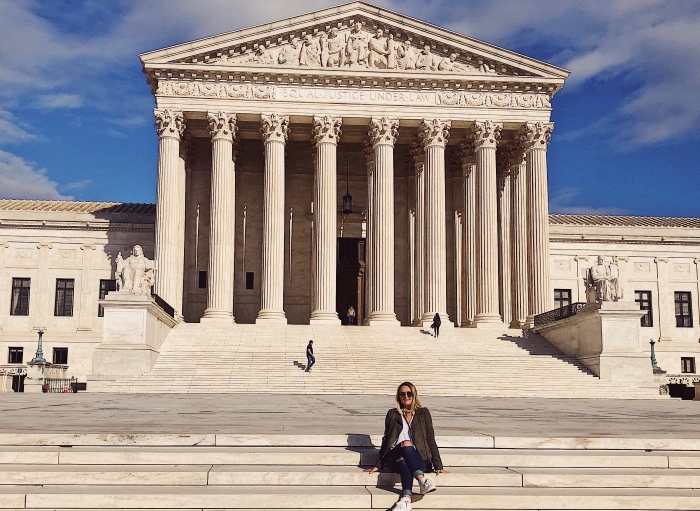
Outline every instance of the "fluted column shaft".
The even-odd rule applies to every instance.
[[[513,291],[513,319],[511,326],[515,328],[521,328],[526,325],[528,313],[528,282],[527,253],[528,247],[527,224],[527,199],[526,170],[524,161],[513,167],[511,176],[512,204],[511,214],[512,220],[512,243],[511,247],[513,279],[512,285]]]
[[[184,188],[185,173],[180,163],[180,140],[185,127],[183,114],[179,111],[154,109],[154,113],[159,141],[159,150],[156,207],[155,244],[155,261],[156,273],[155,292],[176,310],[179,317],[182,310],[182,268],[178,269],[178,265],[184,266],[184,245],[180,245],[180,238],[185,236],[180,224],[180,216],[184,215],[185,202],[180,198],[180,190]],[[181,246],[183,253],[178,253]],[[178,288],[180,299],[178,303]]]
[[[465,295],[463,327],[472,327],[476,313],[477,289],[476,260],[476,169],[473,138],[468,137],[460,141],[462,153],[462,169],[464,181],[463,189],[464,231],[463,241],[464,249],[464,263]]]
[[[286,324],[287,320],[283,307],[284,277],[284,226],[285,216],[284,212],[285,196],[285,145],[288,134],[289,117],[274,114],[268,115],[262,114],[261,119],[261,131],[264,145],[265,163],[264,167],[262,269],[261,284],[261,308],[256,319],[256,323],[269,322]]]
[[[189,142],[190,138],[187,132],[180,142],[179,162],[180,170],[178,178],[178,202],[183,206],[179,208],[178,223],[177,256],[178,259],[176,264],[177,272],[175,292],[175,303],[179,305],[174,307],[180,320],[184,320],[184,299],[183,301],[184,289],[185,243],[185,227],[186,217],[185,206],[187,203],[187,171],[186,166],[187,154]]]
[[[528,123],[522,127],[519,136],[525,147],[527,180],[528,240],[528,256],[530,289],[529,294],[529,317],[551,310],[552,300],[550,286],[549,255],[549,234],[547,169],[546,150],[550,140],[553,123]]]
[[[475,316],[476,325],[501,324],[502,320],[499,311],[498,252],[497,190],[496,169],[496,148],[502,125],[487,121],[474,123],[473,131],[476,157],[476,229],[477,251],[476,255],[477,267],[477,312]]]
[[[374,224],[373,217],[374,209],[373,205],[374,201],[374,170],[375,166],[374,155],[374,150],[371,143],[366,139],[364,145],[364,153],[366,162],[368,183],[368,206],[366,216],[366,226],[365,261],[365,303],[366,307],[365,311],[364,320],[365,325],[369,323],[369,317],[372,311],[372,294],[374,287],[374,263],[373,259],[374,255],[373,245],[373,228]]]
[[[207,308],[204,313],[203,320],[214,319],[233,321],[234,263],[235,229],[235,166],[233,160],[233,139],[237,131],[235,114],[219,113],[208,113],[209,129],[212,139],[212,160],[209,249]]]
[[[316,269],[314,305],[311,315],[311,323],[340,324],[336,309],[337,235],[337,173],[336,166],[337,146],[341,132],[340,128],[342,121],[328,116],[314,116],[313,140],[316,146],[317,163],[314,196],[314,204],[316,259]]]
[[[437,119],[429,120],[425,119],[420,125],[419,132],[425,154],[425,295],[425,303],[423,317],[423,324],[431,322],[435,314],[439,312],[442,323],[449,322],[447,311],[446,233],[445,190],[445,147],[448,139],[451,122]]]
[[[394,145],[398,132],[398,120],[384,118],[371,120],[369,135],[374,151],[375,161],[373,189],[372,241],[373,267],[372,311],[369,318],[369,325],[398,324],[394,309],[394,174],[393,153]]]
[[[498,246],[499,252],[500,273],[499,277],[500,289],[500,310],[502,319],[505,324],[510,326],[512,321],[513,306],[512,295],[512,267],[511,250],[512,236],[511,227],[512,223],[511,218],[511,176],[506,164],[504,167],[503,172],[498,178],[498,220],[499,242]]]
[[[415,210],[415,227],[414,286],[414,313],[413,324],[418,325],[422,325],[422,317],[425,310],[425,195],[425,167],[424,154],[421,147],[420,154],[414,158],[415,172],[415,191],[416,195]]]

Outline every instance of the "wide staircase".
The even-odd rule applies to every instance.
[[[12,434],[0,436],[0,509],[179,509],[293,510],[388,509],[397,501],[399,488],[397,476],[388,473],[366,474],[361,468],[375,464],[377,439],[365,435],[319,436],[155,435],[48,435]],[[475,440],[467,437],[438,437],[442,458],[450,473],[436,477],[437,491],[426,496],[414,495],[414,509],[457,510],[700,510],[700,460],[700,444],[692,440],[616,438],[567,439],[570,445],[545,438],[515,439],[488,437]]]
[[[543,338],[533,333],[505,329],[501,331],[442,327],[439,338],[420,328],[370,328],[366,327],[237,325],[223,326],[183,323],[172,329],[161,348],[159,356],[150,374],[110,383],[90,382],[89,391],[156,393],[237,393],[344,394],[392,394],[399,382],[407,380],[415,383],[423,394],[441,396],[566,397],[577,398],[660,398],[657,384],[614,383],[600,380],[576,359],[565,356]],[[309,374],[304,371],[306,364],[305,348],[309,340],[313,340],[317,363]]]

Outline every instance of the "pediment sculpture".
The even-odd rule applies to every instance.
[[[127,259],[123,259],[121,252],[119,252],[116,258],[116,268],[115,275],[117,286],[117,291],[121,293],[143,295],[151,296],[151,290],[155,280],[155,268],[154,261],[150,260],[143,255],[143,248],[139,245],[135,245],[132,249],[131,254]]]
[[[584,282],[586,289],[586,297],[588,303],[599,303],[605,301],[619,301],[624,297],[624,293],[620,273],[618,258],[614,256],[610,263],[606,265],[603,256],[598,256],[596,264],[587,270]]]
[[[422,42],[417,45],[409,35],[401,40],[379,28],[372,32],[365,29],[362,21],[355,21],[352,26],[344,29],[334,28],[312,34],[308,33],[301,37],[289,35],[288,40],[277,45],[271,44],[259,43],[237,55],[232,55],[233,50],[225,51],[215,57],[202,59],[207,64],[258,65],[297,67],[407,70],[477,74],[498,74],[494,64],[467,55],[461,59],[458,52],[443,48],[444,55],[435,52],[429,42]],[[192,60],[201,62],[201,56]]]

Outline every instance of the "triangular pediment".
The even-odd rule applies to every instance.
[[[550,84],[550,91],[555,92],[569,74],[567,70],[380,8],[361,2],[356,2],[268,24],[236,31],[140,55],[146,69],[178,69],[209,68],[214,72],[246,71],[270,73],[304,73],[323,74],[345,72],[373,77],[389,74],[393,76],[404,74],[449,77],[468,77],[472,80],[515,79],[543,80]]]

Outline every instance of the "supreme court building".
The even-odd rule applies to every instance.
[[[661,363],[675,367],[698,354],[700,275],[700,219],[548,215],[547,152],[553,134],[552,101],[569,71],[360,1],[296,17],[146,53],[139,56],[156,102],[154,113],[159,146],[156,205],[33,201],[0,201],[0,350],[10,350],[9,363],[23,346],[28,354],[39,330],[44,328],[49,346],[69,346],[68,363],[77,376],[91,375],[92,353],[102,340],[102,308],[96,303],[114,289],[115,260],[138,243],[155,262],[155,293],[172,307],[179,323],[327,325],[347,323],[347,309],[354,306],[360,326],[426,326],[438,312],[445,326],[527,329],[537,314],[587,299],[584,277],[598,255],[618,260],[628,299],[649,312],[641,322],[643,335],[670,342],[657,346]]]

